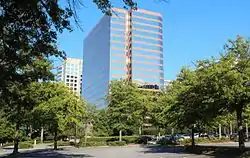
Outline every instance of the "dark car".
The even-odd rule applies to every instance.
[[[147,144],[149,140],[150,141],[154,139],[153,138],[149,136],[142,136],[138,139],[138,143],[141,144]]]

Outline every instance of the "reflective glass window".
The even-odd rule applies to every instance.
[[[111,47],[122,48],[126,47],[125,46],[125,44],[124,43],[112,42],[110,44]]]
[[[111,30],[111,34],[116,34],[117,35],[124,36],[125,34],[125,32],[121,30]]]
[[[133,28],[137,28],[151,31],[158,32],[162,33],[162,29],[155,27],[153,27],[141,24],[134,23],[133,26]]]
[[[115,67],[124,68],[126,64],[125,63],[125,62],[118,63],[116,62],[112,62],[111,60],[111,67]]]
[[[154,25],[162,27],[162,24],[160,22],[149,20],[139,18],[135,17],[133,17],[132,21],[143,23],[148,24]]]
[[[116,22],[114,21],[120,22],[124,22],[126,20],[124,18],[120,17],[112,17],[112,21]]]
[[[142,76],[137,76],[136,74],[132,74],[134,80],[137,80],[147,82],[155,82],[159,83],[160,81],[160,79],[154,78],[149,78]]]
[[[117,69],[111,68],[111,75],[114,74],[118,75],[117,74],[125,75],[125,69]]]
[[[148,62],[159,64],[163,64],[163,60],[162,59],[148,58],[147,58],[140,56],[133,55],[132,59],[133,57],[133,60],[139,61]]]
[[[125,56],[125,50],[112,50],[111,48],[111,55],[114,54],[124,54]]]
[[[163,73],[161,72],[149,71],[145,70],[141,70],[133,69],[133,73],[136,74],[148,75],[158,77],[163,77]]]
[[[111,58],[111,60],[116,60],[121,61],[121,62],[125,60],[125,56],[112,55]]]
[[[161,57],[162,55],[162,53],[151,52],[149,51],[142,50],[138,50],[134,48],[135,49],[132,49],[134,54],[139,54],[153,56],[157,57]]]
[[[136,67],[143,68],[154,69],[163,70],[163,66],[158,65],[154,65],[148,64],[137,63],[133,61],[132,64],[132,65]]]
[[[136,47],[144,48],[149,49],[161,51],[163,50],[162,47],[157,46],[148,44],[137,43],[136,41],[136,43],[134,42],[131,44]]]
[[[154,44],[158,44],[162,45],[162,43],[161,39],[155,39],[157,38],[152,39],[151,37],[151,39],[143,37],[137,36],[133,36],[132,39],[139,41],[147,42],[150,43]]]
[[[133,29],[132,35],[133,34],[144,36],[147,36],[153,38],[162,39],[162,35],[153,33],[151,32],[144,31],[136,30]]]
[[[162,21],[162,20],[161,16],[154,15],[150,14],[143,13],[138,11],[139,12],[133,12],[133,15],[139,16],[147,18],[149,18]]]
[[[123,42],[125,41],[125,38],[124,37],[112,36],[111,34],[111,40],[113,40]],[[118,35],[120,35],[119,33]]]

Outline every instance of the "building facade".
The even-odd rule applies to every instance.
[[[83,60],[79,59],[68,58],[58,67],[57,68],[57,72],[56,79],[58,82],[62,82],[66,84],[69,88],[71,91],[80,96],[82,92],[82,74]]]
[[[85,62],[83,70],[83,95],[87,102],[92,103],[99,108],[105,107],[105,96],[108,92],[108,86],[110,81],[114,79],[119,79],[123,78],[130,79],[141,86],[148,85],[149,88],[159,89],[164,87],[163,53],[162,20],[161,14],[141,9],[130,11],[123,9],[113,9],[113,16],[103,16],[99,22],[84,40],[84,47],[83,58]]]

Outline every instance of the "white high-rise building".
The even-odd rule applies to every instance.
[[[82,92],[82,74],[83,60],[79,59],[69,58],[67,58],[62,65],[60,65],[57,69],[57,74],[56,79],[58,82],[62,82],[66,84],[68,86],[71,91],[80,96]]]

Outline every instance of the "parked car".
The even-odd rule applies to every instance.
[[[149,136],[141,136],[138,141],[139,144],[146,144],[150,141],[154,139],[153,138]]]
[[[75,144],[75,141],[76,141],[77,144],[80,142],[80,141],[81,140],[76,138],[77,139],[75,140],[75,136],[70,136],[69,139],[70,144]]]
[[[157,144],[158,140],[154,138],[146,143],[150,144]]]

